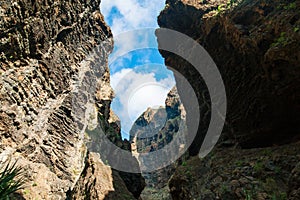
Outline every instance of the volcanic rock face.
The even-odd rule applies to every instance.
[[[300,147],[299,143],[280,146],[254,149],[242,149],[237,150],[232,148],[222,149],[216,149],[206,157],[200,160],[199,157],[193,157],[187,161],[185,165],[178,167],[169,182],[169,188],[173,200],[190,199],[224,199],[237,200],[250,198],[251,199],[299,199],[299,155]]]
[[[83,199],[125,199],[132,200],[136,199],[132,193],[128,191],[127,187],[124,182],[119,173],[103,163],[99,156],[94,153],[89,153],[86,164],[84,169],[81,174],[81,175],[74,188],[68,195],[68,199],[72,199],[76,200]],[[135,184],[139,184],[138,180]]]
[[[178,132],[181,121],[185,122],[185,111],[182,104],[177,91],[176,87],[173,87],[171,91],[168,94],[165,103],[165,107],[159,107],[158,109],[152,108],[148,108],[135,122],[132,127],[130,131],[130,140],[133,144],[131,145],[136,147],[132,149],[140,153],[146,153],[160,149],[172,141],[174,135]]]
[[[167,117],[166,111],[164,107],[161,107],[157,109],[148,108],[135,122],[132,127],[130,131],[130,140],[132,143],[132,147],[137,146],[132,150],[136,150],[138,153],[142,153],[154,151],[156,147],[158,144],[156,143],[158,136],[159,131],[161,130],[166,122],[166,115]]]
[[[222,141],[236,143],[245,148],[269,146],[275,144],[289,143],[299,136],[300,109],[299,104],[299,78],[300,74],[299,61],[300,57],[299,50],[299,27],[300,20],[298,11],[299,1],[266,1],[262,0],[250,1],[243,1],[237,7],[232,7],[225,13],[220,8],[231,7],[226,1],[201,1],[169,0],[158,18],[159,27],[176,30],[189,36],[200,43],[208,52],[215,62],[224,81],[228,103],[225,129],[222,135]],[[205,83],[199,78],[199,74],[189,63],[177,56],[167,52],[161,51],[167,65],[178,71],[189,80],[196,92],[199,99],[201,120],[197,137],[190,150],[190,154],[196,154],[206,132],[210,115],[211,101],[209,97]],[[191,110],[187,98],[181,98],[188,114]],[[178,91],[181,96],[184,92],[179,79],[176,78]],[[187,114],[187,125],[191,122]],[[158,31],[158,41],[160,36]]]
[[[173,199],[299,199],[298,179],[299,169],[299,135],[300,109],[299,104],[300,96],[300,69],[299,65],[300,53],[300,29],[299,1],[266,0],[242,1],[213,1],[167,0],[165,8],[158,18],[159,25],[164,28],[176,30],[191,37],[205,48],[214,60],[223,78],[227,97],[227,113],[225,126],[218,144],[208,156],[203,159],[196,157],[191,158],[185,165],[177,167],[175,173],[169,181],[169,187]],[[209,96],[207,88],[196,69],[183,59],[169,52],[161,51],[167,66],[181,73],[191,84],[199,99],[201,119],[197,136],[189,150],[190,155],[197,155],[208,127],[212,101]],[[175,77],[179,94],[187,113],[187,127],[194,121],[188,117],[193,108],[189,103],[189,98],[184,96],[185,92],[179,77]],[[156,31],[159,43],[164,42],[159,31]]]
[[[68,193],[76,195],[70,198],[85,196],[84,192],[88,190],[93,199],[102,199],[105,193],[113,189],[112,183],[108,183],[106,188],[98,188],[103,183],[98,179],[104,179],[108,182],[115,181],[100,161],[98,154],[91,154],[87,151],[86,142],[93,138],[84,133],[87,127],[91,129],[98,127],[102,128],[104,133],[109,135],[109,139],[124,149],[131,150],[128,142],[122,142],[116,120],[110,110],[110,104],[113,92],[109,84],[109,72],[107,64],[107,57],[113,46],[111,30],[105,23],[99,9],[100,1],[40,1],[16,0],[14,1],[1,1],[0,6],[0,134],[1,141],[0,148],[0,159],[3,163],[6,159],[18,160],[18,164],[25,167],[28,185],[20,194],[25,199],[65,199],[67,191],[71,190],[76,185],[75,190]],[[121,178],[116,178],[122,187],[126,185]],[[142,190],[134,188],[137,197]],[[125,187],[125,195],[133,196]],[[95,180],[94,184],[80,184]],[[114,177],[119,177],[118,172],[113,172]],[[131,179],[127,177],[129,189]],[[142,183],[141,178],[135,182]]]
[[[157,109],[148,108],[134,123],[130,131],[132,146],[132,151],[137,154],[142,153],[150,153],[162,149],[167,145],[171,143],[173,139],[178,135],[182,139],[180,144],[170,144],[175,145],[180,149],[181,145],[185,145],[186,128],[185,125],[185,111],[180,100],[176,87],[174,87],[168,94],[165,103],[165,107],[161,107]],[[183,158],[182,156],[178,161],[164,168],[151,172],[144,172],[142,174],[145,179],[147,186],[141,195],[142,199],[169,199],[168,192],[165,187],[175,168]],[[145,167],[154,164],[151,162],[157,162],[157,160],[148,160],[144,163],[139,163]]]

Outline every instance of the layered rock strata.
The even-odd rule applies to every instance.
[[[242,1],[233,1],[167,0],[165,9],[161,12],[158,21],[160,27],[172,29],[187,35],[196,41],[206,49],[216,64],[224,82],[227,98],[227,111],[225,125],[218,144],[210,154],[202,160],[197,157],[191,158],[185,165],[177,168],[174,175],[169,182],[169,188],[173,199],[297,199],[299,195],[297,178],[299,162],[299,133],[300,109],[299,105],[300,93],[300,69],[299,65],[300,51],[299,41],[300,37],[300,18],[298,10],[300,5],[298,0],[284,1],[280,0],[270,1],[266,0]],[[189,150],[190,155],[197,155],[207,131],[211,116],[211,106],[214,102],[215,97],[210,97],[205,83],[195,68],[185,60],[174,54],[160,50],[168,67],[180,73],[189,81],[197,95],[200,107],[199,112],[201,116],[197,136]],[[175,77],[179,94],[187,113],[187,128],[194,122],[189,116],[193,110],[182,84],[180,77]],[[158,29],[157,34],[159,43],[163,44],[165,39]],[[180,51],[181,45],[178,41],[177,47]]]
[[[227,113],[225,127],[221,139],[227,143],[238,144],[243,148],[262,147],[290,142],[299,137],[299,97],[299,25],[298,1],[292,1],[288,2],[279,0],[273,1],[262,0],[246,1],[210,1],[167,0],[165,8],[157,19],[160,27],[178,31],[192,38],[205,48],[216,64],[222,77],[225,86],[227,99]],[[199,100],[201,119],[197,137],[189,152],[194,155],[199,151],[199,147],[203,140],[210,120],[211,98],[208,93],[206,83],[201,79],[198,71],[185,60],[169,52],[161,51],[165,61],[166,65],[182,74],[191,84]],[[182,98],[183,103],[187,111],[187,124],[192,123],[189,114],[193,109],[189,103],[189,97],[183,97],[185,92],[178,76],[176,78],[178,91]],[[159,43],[161,42],[159,30],[157,34]],[[177,44],[179,49],[181,44]]]
[[[174,87],[168,94],[165,103],[165,107],[153,108],[148,108],[134,123],[130,131],[130,139],[133,153],[137,155],[145,153],[149,153],[164,149],[168,145],[174,146],[174,154],[178,153],[186,143],[185,111],[178,95],[176,87]],[[169,193],[166,186],[169,179],[172,175],[176,167],[181,164],[184,159],[186,159],[187,155],[178,156],[176,162],[175,161],[168,166],[166,166],[151,172],[143,172],[142,174],[145,179],[147,186],[141,195],[142,199],[170,199]],[[147,166],[153,165],[158,160],[154,159],[155,160],[141,160],[140,165],[147,170]],[[180,137],[181,139],[179,143],[172,143],[176,137]],[[166,157],[165,160],[170,159],[170,157]],[[141,159],[143,157],[137,156]]]
[[[99,10],[100,1],[43,1],[15,0],[13,1],[1,1],[0,6],[0,103],[0,158],[3,163],[8,159],[18,160],[18,164],[24,166],[26,173],[26,186],[19,194],[19,198],[28,199],[36,198],[43,199],[65,199],[70,194],[75,194],[72,198],[83,197],[89,195],[94,199],[102,199],[106,193],[114,190],[112,181],[119,181],[121,185],[130,197],[139,196],[140,187],[132,188],[132,177],[125,174],[121,179],[113,180],[112,175],[118,174],[114,177],[120,177],[118,172],[111,173],[110,169],[102,164],[98,154],[92,154],[87,150],[86,142],[94,143],[93,138],[86,133],[86,128],[93,129],[100,126],[113,142],[124,149],[130,150],[130,144],[121,140],[120,133],[115,124],[116,120],[108,120],[114,118],[110,110],[110,104],[113,94],[109,81],[109,72],[107,58],[113,47],[112,34]],[[94,185],[79,184],[91,181],[90,176],[92,170]],[[100,188],[102,181],[107,182],[107,187]],[[142,178],[134,181],[142,186]],[[85,180],[81,179],[86,176]]]

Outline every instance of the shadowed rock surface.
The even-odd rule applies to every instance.
[[[299,151],[300,109],[299,105],[300,95],[300,68],[299,64],[300,54],[300,18],[299,13],[300,1],[296,0],[287,1],[279,0],[272,1],[264,0],[223,1],[177,0],[167,0],[165,8],[160,14],[158,21],[160,27],[176,30],[191,37],[206,49],[216,64],[223,78],[227,97],[227,113],[225,126],[218,144],[208,156],[201,160],[197,157],[192,158],[183,166],[177,167],[174,175],[169,181],[169,188],[173,199],[295,199],[299,198],[298,181]],[[169,52],[161,51],[167,66],[180,72],[190,82],[198,97],[200,108],[201,119],[197,136],[189,149],[190,155],[197,155],[207,130],[210,119],[211,102],[206,85],[195,68],[183,59]],[[194,110],[182,85],[180,77],[175,77],[177,89],[187,113],[187,128],[194,122],[188,115]],[[158,43],[163,43],[165,38],[157,30]]]
[[[268,199],[291,199],[296,200],[299,196],[299,181],[298,177],[299,173],[299,153],[300,147],[299,142],[278,147],[272,147],[255,149],[216,149],[203,159],[200,160],[199,157],[193,157],[188,160],[186,164],[178,167],[169,182],[169,188],[173,200],[190,199],[224,199],[228,200],[251,199],[263,200]]]
[[[222,135],[222,141],[238,144],[244,148],[261,147],[291,142],[299,137],[300,108],[298,102],[300,98],[299,79],[300,74],[299,63],[299,25],[300,21],[298,10],[300,1],[292,1],[288,2],[278,0],[274,1],[260,0],[253,1],[243,0],[236,7],[227,5],[227,1],[204,1],[207,3],[200,3],[203,1],[168,0],[165,8],[157,19],[160,27],[176,30],[187,35],[195,40],[206,49],[216,64],[222,76],[225,86],[228,104],[225,128]],[[188,79],[196,92],[199,99],[201,120],[197,137],[189,151],[194,155],[198,152],[197,146],[201,144],[207,128],[210,117],[210,108],[211,101],[205,84],[196,70],[188,63],[179,57],[165,51],[161,51],[167,65],[178,71]],[[189,117],[189,113],[193,109],[186,98],[182,97],[182,101],[187,111],[187,124],[191,123]],[[176,77],[178,93],[183,96],[185,88],[181,88],[180,79]],[[231,7],[226,11],[219,11],[218,7]],[[160,37],[158,31],[158,42]]]

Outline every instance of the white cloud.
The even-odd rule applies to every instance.
[[[142,85],[134,91],[131,95],[128,100],[128,105],[129,105],[131,109],[129,111],[129,117],[133,122],[139,116],[149,107],[155,107],[162,106],[164,105],[164,101],[169,90],[167,87],[161,84],[155,83],[150,83]]]
[[[167,78],[157,81],[154,73],[138,73],[131,69],[123,69],[116,73],[111,76],[111,84],[115,91],[117,95],[113,103],[113,107],[119,107],[115,111],[122,121],[122,127],[123,131],[128,133],[133,123],[138,117],[141,114],[149,107],[164,106],[167,94],[175,84],[173,76],[168,76]]]
[[[132,59],[132,54],[128,53],[140,49],[157,48],[156,38],[154,32],[157,27],[157,17],[160,11],[164,8],[165,0],[102,0],[100,6],[101,12],[104,16],[106,21],[111,28],[114,36],[114,52],[110,55],[109,64],[112,72],[111,77],[111,85],[115,92],[116,96],[112,104],[112,108],[121,120],[122,132],[128,133],[133,123],[137,118],[141,114],[149,107],[164,105],[167,94],[175,84],[174,78],[171,74],[164,79],[156,80],[153,72],[141,73],[134,71],[133,67],[135,67],[133,62],[133,66],[126,66],[126,63],[132,63],[127,61]],[[140,57],[136,62],[150,63],[150,53],[138,52]],[[144,28],[151,28],[149,29],[142,29]]]
[[[150,27],[157,27],[156,19],[160,11],[164,8],[165,0],[150,0],[152,1],[146,0],[102,0],[100,7],[101,11],[104,16],[108,16],[113,8],[117,9],[121,15],[117,17],[112,16],[112,23],[110,25],[114,34],[118,34],[125,31],[132,30],[137,28]]]
[[[127,54],[127,57],[129,52],[135,50],[140,46],[147,46],[148,42],[148,37],[139,35],[138,32],[134,31],[132,32],[127,32],[120,35],[114,37],[114,50],[112,54],[110,56],[110,62],[114,62],[116,58],[117,59]]]
[[[114,36],[114,50],[110,56],[109,62],[110,64],[123,57],[126,59],[128,58],[130,52],[138,50],[141,50],[150,48],[157,49],[157,43],[156,38],[154,32],[155,29],[136,29],[138,30],[124,32],[124,33]],[[144,59],[147,55],[143,53],[141,55],[141,59]],[[148,56],[150,55],[149,53]]]

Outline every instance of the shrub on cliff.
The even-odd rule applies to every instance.
[[[5,167],[2,166],[0,172],[1,170],[0,177],[0,200],[6,200],[10,199],[9,196],[18,190],[23,188],[24,182],[25,184],[24,175],[24,171],[21,167],[17,166],[16,165],[17,162],[12,163],[8,162]]]

